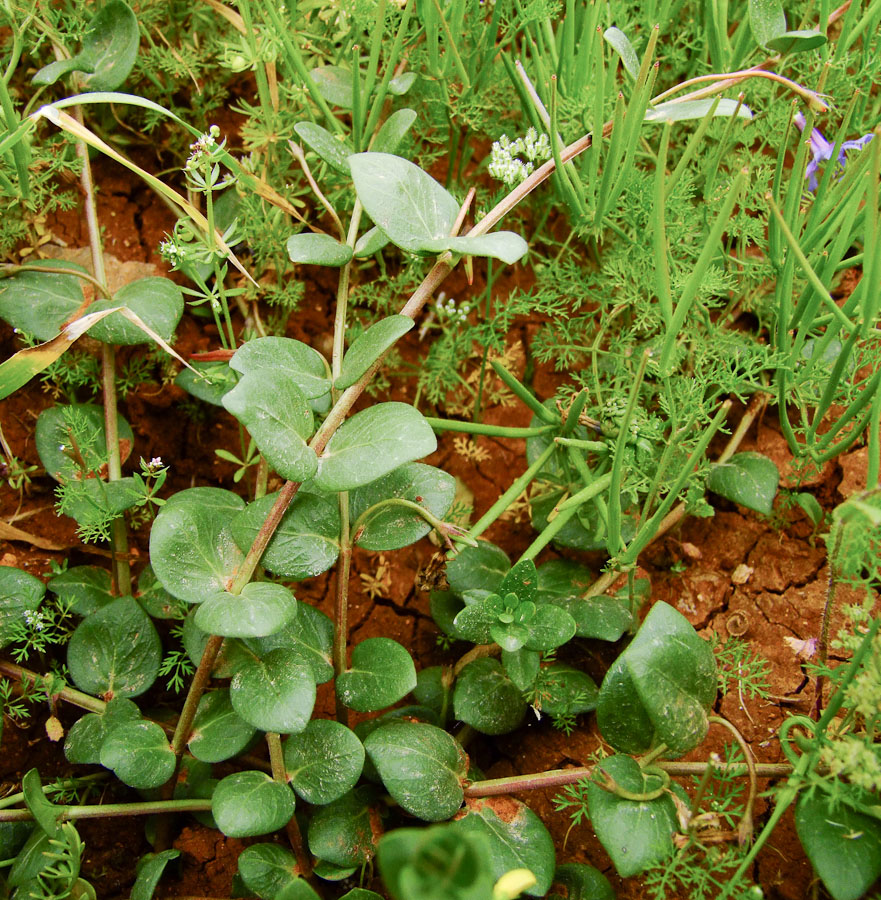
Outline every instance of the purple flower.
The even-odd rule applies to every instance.
[[[818,186],[817,172],[821,164],[831,160],[834,150],[834,142],[828,141],[818,129],[814,128],[811,133],[809,144],[812,157],[806,168],[805,177],[809,179],[808,187],[811,192],[815,192]],[[874,135],[869,133],[856,140],[844,141],[838,153],[837,164],[841,169],[846,165],[846,151],[852,149],[860,150],[871,141]],[[796,125],[804,132],[806,121],[804,115],[799,112],[794,117]]]

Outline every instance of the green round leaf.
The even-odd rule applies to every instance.
[[[72,444],[71,423],[77,423],[76,438],[78,454],[90,471],[100,471],[107,458],[103,408],[94,404],[76,404],[68,406],[57,406],[46,409],[38,416],[35,432],[35,443],[40,460],[49,475],[59,482],[79,476],[80,468],[69,454]],[[128,457],[134,441],[133,431],[127,421],[118,415],[117,423],[122,461]]]
[[[371,860],[375,852],[375,842],[378,836],[378,816],[371,807],[376,801],[376,789],[369,786],[364,786],[351,791],[335,801],[317,810],[311,818],[308,828],[308,844],[312,855],[341,867],[359,865]]]
[[[13,638],[19,625],[24,623],[26,612],[33,612],[37,610],[44,596],[46,587],[39,579],[17,568],[6,566],[0,566],[0,648],[6,646]]]
[[[248,341],[238,349],[230,361],[230,367],[243,374],[255,374],[265,371],[284,373],[302,392],[315,412],[328,412],[331,387],[329,364],[321,354],[301,341],[283,337],[269,336]]]
[[[292,787],[299,796],[312,805],[325,805],[341,797],[355,786],[363,769],[365,754],[364,747],[352,730],[332,720],[315,719],[309,722],[304,731],[288,738],[284,745],[285,769]]]
[[[316,84],[321,95],[330,104],[351,110],[353,102],[352,72],[347,69],[337,66],[314,67],[309,73],[311,79]]]
[[[615,748],[626,753],[642,753],[655,743],[665,742],[671,755],[681,755],[699,744],[708,730],[707,714],[715,698],[717,687],[715,658],[707,642],[700,638],[683,615],[664,602],[658,602],[652,608],[632,642],[608,671],[601,687],[597,704],[597,721],[603,737]]]
[[[315,123],[306,121],[298,123],[293,127],[299,138],[327,164],[340,174],[350,176],[350,170],[347,159],[352,154],[352,148],[347,143],[337,139],[332,133]]]
[[[72,58],[51,64],[38,71],[32,80],[37,84],[52,84],[62,75],[70,71],[86,73],[82,81],[84,91],[114,91],[124,82],[133,67],[136,60],[140,42],[140,32],[136,16],[123,0],[110,0],[107,4],[94,16],[84,37],[81,51]]]
[[[372,151],[393,154],[417,118],[417,114],[415,110],[407,108],[402,108],[393,113],[385,121],[376,135],[371,146]]]
[[[778,488],[779,472],[775,464],[764,455],[753,452],[735,453],[727,462],[713,466],[707,480],[707,488],[727,499],[765,515],[770,515]]]
[[[376,226],[373,226],[358,239],[355,245],[354,252],[355,258],[364,259],[374,255],[383,249],[389,242],[387,235]]]
[[[447,565],[447,577],[451,589],[460,595],[469,592],[481,591],[484,595],[497,593],[505,576],[511,568],[511,563],[506,553],[500,548],[489,542],[480,540],[477,547],[465,546]]]
[[[248,651],[240,640],[230,639],[223,642],[212,671],[212,676],[216,678],[230,678],[244,663],[249,657]],[[205,648],[210,636],[195,625],[196,608],[191,608],[183,622],[182,643],[192,664],[196,667],[200,664]]]
[[[249,744],[255,733],[255,728],[243,720],[234,710],[227,689],[220,689],[204,694],[201,698],[193,721],[192,732],[188,742],[188,748],[195,758],[208,763],[217,763],[231,758],[242,752]]]
[[[420,670],[417,674],[417,684],[413,691],[414,696],[420,705],[427,707],[435,712],[441,725],[445,725],[451,714],[452,687],[453,681],[452,669],[440,666],[433,666]]]
[[[82,281],[74,275],[60,274],[35,271],[25,271],[0,281],[0,317],[17,329],[35,337],[38,341],[45,342],[57,336],[65,322],[73,316],[83,302]],[[86,272],[84,268],[72,263],[63,263],[56,260],[36,260],[28,265],[39,267],[61,268]]]
[[[756,43],[763,47],[769,46],[769,42],[783,34],[787,26],[786,19],[781,0],[749,0],[749,21],[751,30]]]
[[[407,828],[397,829],[382,837],[377,848],[377,859],[384,883],[393,900],[454,900],[482,900],[493,896],[494,879],[488,858],[488,847],[482,835],[475,833],[463,834],[461,830],[453,825],[439,825],[428,828]]]
[[[235,674],[230,685],[230,696],[233,707],[241,718],[260,730],[288,734],[301,732],[308,724],[316,698],[316,686],[311,667],[296,650],[278,649],[270,652],[263,658],[249,658]]]
[[[247,372],[235,387],[223,396],[222,401],[225,408],[247,428],[264,457],[284,479],[302,482],[308,479],[316,472],[318,460],[314,452],[306,443],[314,429],[314,417],[303,392],[283,371]]]
[[[598,838],[608,853],[621,877],[628,877],[639,873],[672,855],[674,848],[672,835],[679,828],[673,799],[666,793],[653,800],[639,801],[624,799],[592,782],[587,789],[590,818]],[[637,763],[632,757],[619,754],[599,762],[599,768],[609,774],[619,786],[632,793],[646,793],[656,789],[660,784],[659,776],[645,776]]]
[[[553,716],[578,715],[592,711],[596,708],[598,688],[593,679],[585,672],[563,663],[552,663],[542,670],[540,704],[536,706],[541,712]]]
[[[814,29],[788,31],[768,41],[767,45],[769,49],[781,54],[806,52],[824,45],[827,41],[826,36]]]
[[[305,232],[289,237],[286,244],[288,255],[291,261],[298,264],[306,264],[321,265],[331,267],[341,267],[350,262],[353,256],[352,248],[329,235],[309,232]]]
[[[528,251],[528,244],[521,236],[513,232],[503,231],[477,236],[471,236],[449,237],[444,240],[438,241],[436,245],[430,245],[425,249],[434,249],[439,250],[448,249],[463,255],[496,258],[511,266],[520,260]]]
[[[608,880],[600,871],[592,866],[581,863],[569,863],[558,866],[554,875],[552,889],[559,886],[562,892],[552,892],[546,900],[616,900],[615,892]]]
[[[228,776],[219,782],[212,797],[212,813],[219,829],[228,837],[249,837],[270,833],[284,827],[294,813],[295,805],[294,794],[287,785],[273,781],[271,777],[259,771],[245,771]]]
[[[246,847],[238,857],[238,871],[248,890],[263,900],[273,900],[286,885],[298,877],[298,868],[296,860],[291,851],[274,844],[260,843]]]
[[[113,697],[133,697],[144,693],[153,683],[158,675],[162,656],[161,641],[150,619],[132,597],[121,597],[86,617],[75,630],[68,644],[67,662],[73,681],[80,690],[109,699]]]
[[[88,308],[90,313],[121,306],[130,310],[165,341],[170,342],[173,337],[184,308],[183,296],[180,288],[168,278],[158,277],[146,277],[130,283],[122,288],[110,299],[97,301]],[[89,335],[97,340],[116,345],[133,345],[154,342],[151,337],[119,313],[114,313],[99,322],[88,331]]]
[[[875,818],[860,812],[842,802],[833,805],[824,792],[804,793],[799,797],[795,814],[796,830],[807,855],[824,885],[834,900],[859,900],[881,874],[881,823]]]
[[[139,575],[137,585],[138,589],[135,598],[138,602],[152,618],[161,619],[180,619],[186,614],[186,607],[181,602],[170,595],[159,582],[149,562]]]
[[[533,685],[539,672],[541,656],[538,652],[521,648],[512,652],[503,650],[501,656],[502,665],[506,674],[522,692]]]
[[[153,722],[139,720],[122,722],[109,729],[100,749],[100,761],[103,766],[112,770],[120,780],[132,787],[143,789],[159,787],[171,777],[175,768],[175,757],[165,733],[159,725]]]
[[[501,598],[496,594],[490,594],[484,599],[463,608],[456,616],[453,622],[453,629],[456,634],[469,641],[476,644],[486,644],[495,641],[494,628],[500,624],[499,616],[503,614],[506,608]],[[506,649],[520,649],[506,647],[502,641],[497,641]]]
[[[176,493],[160,510],[153,524],[150,539],[150,556],[155,573],[165,589],[173,596],[189,603],[200,603],[212,594],[226,590],[228,582],[244,558],[227,526],[231,518],[244,507],[244,500],[231,492],[215,488],[193,488]]]
[[[367,213],[376,225],[387,234],[392,242],[403,249],[413,252],[428,250],[440,251],[434,244],[448,242],[459,211],[459,204],[447,190],[418,166],[402,158],[385,153],[357,153],[348,158],[358,197]]]
[[[152,900],[156,888],[167,864],[180,856],[180,851],[175,849],[161,851],[157,854],[148,854],[139,861],[137,869],[137,876],[130,893],[130,900]]]
[[[309,492],[301,488],[291,502],[264,553],[260,563],[267,569],[282,578],[298,580],[315,576],[329,569],[337,560],[339,553],[340,520],[338,499],[334,496]],[[278,496],[277,492],[251,503],[232,519],[230,527],[237,543],[244,551],[248,550]]]
[[[54,577],[46,585],[62,602],[70,604],[71,611],[77,615],[86,616],[112,601],[114,597],[111,591],[111,576],[107,570],[94,566],[76,566]]]
[[[508,733],[520,725],[524,717],[527,707],[519,689],[505,674],[499,660],[483,658],[470,662],[462,669],[456,682],[453,698],[455,718],[468,724],[484,734],[496,735]]]
[[[334,387],[338,390],[344,390],[357,382],[377,359],[402,336],[414,327],[415,322],[412,318],[401,315],[393,315],[377,321],[358,336],[352,343],[344,357],[340,374],[335,380]]]
[[[553,839],[539,817],[521,802],[507,796],[466,801],[465,813],[452,826],[469,836],[477,834],[483,838],[488,849],[488,861],[495,880],[513,869],[524,868],[530,870],[536,878],[536,884],[524,892],[528,895],[542,897],[550,887],[555,869],[555,859]]]
[[[190,369],[183,369],[175,380],[174,384],[198,399],[216,406],[222,406],[222,397],[238,383],[238,377],[226,362],[191,362],[192,367],[199,375],[194,374]]]
[[[366,712],[384,708],[400,700],[416,686],[416,673],[413,661],[409,653],[402,645],[389,638],[368,638],[353,649],[351,667],[336,679],[336,693],[341,702],[349,708],[361,712]]]
[[[558,606],[550,604],[545,604],[537,607],[534,617],[526,624],[528,635],[525,645],[527,649],[546,652],[567,643],[576,633],[576,622],[568,612]]]
[[[384,500],[394,498],[420,504],[441,520],[454,502],[456,486],[454,478],[440,469],[420,463],[408,463],[380,478],[353,491],[350,496],[350,522],[361,521],[363,529],[357,539],[358,546],[371,551],[398,549],[413,543],[428,534],[432,527],[420,514],[397,505],[380,506],[362,519],[363,514]]]
[[[621,598],[602,595],[586,599],[576,598],[565,601],[559,601],[558,605],[567,611],[576,623],[576,636],[614,642],[620,639],[633,625],[633,616],[628,602]]]
[[[316,487],[327,492],[350,490],[366,484],[386,474],[401,465],[432,453],[437,447],[436,437],[422,414],[411,405],[398,402],[383,402],[357,413],[345,422],[331,438],[319,461],[315,482]]]
[[[213,594],[198,607],[194,622],[202,631],[226,637],[262,637],[273,634],[295,618],[297,608],[295,599],[291,591],[281,585],[270,582],[249,582],[238,596],[225,591]]]
[[[441,729],[428,724],[409,722],[393,722],[375,729],[365,741],[365,748],[390,794],[403,809],[424,820],[434,822],[450,818],[461,806],[464,796],[463,785],[468,772],[468,757],[453,737]]]
[[[141,721],[140,709],[133,701],[123,698],[115,698],[108,702],[103,713],[87,713],[75,722],[66,735],[64,750],[67,761],[76,764],[100,764],[100,750],[107,733],[121,723]]]
[[[450,591],[431,591],[429,599],[432,618],[443,633],[454,638],[459,637],[454,625],[455,618],[464,607],[464,603],[457,595]]]
[[[299,603],[297,619],[269,637],[247,640],[247,646],[260,657],[272,650],[282,648],[294,651],[310,666],[316,683],[321,684],[330,680],[334,674],[332,659],[333,623],[326,614],[306,603]]]

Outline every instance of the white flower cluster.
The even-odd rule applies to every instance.
[[[160,243],[158,250],[159,254],[167,263],[173,267],[179,266],[181,262],[185,260],[187,255],[184,249],[178,245],[172,237],[169,237]]]
[[[470,303],[464,302],[460,305],[452,298],[447,298],[446,294],[441,291],[435,304],[439,319],[448,319],[455,323],[464,323],[467,319],[472,307]]]
[[[530,126],[525,136],[512,141],[505,135],[492,144],[491,159],[488,169],[489,174],[509,187],[513,187],[525,180],[534,170],[536,166],[550,158],[552,154],[549,138],[546,134],[539,135],[534,128]]]
[[[24,610],[23,615],[26,625],[38,632],[43,630],[46,624],[47,620],[41,611]]]
[[[217,148],[217,140],[220,135],[220,128],[216,125],[211,125],[208,132],[202,134],[190,147],[191,153],[185,164],[186,170],[192,170],[198,167],[203,157],[209,154]]]

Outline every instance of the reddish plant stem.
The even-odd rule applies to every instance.
[[[310,879],[312,875],[312,867],[305,846],[296,816],[292,815],[285,828],[292,849],[296,858],[300,873],[305,879]],[[281,784],[288,785],[288,779],[285,767],[280,735],[275,732],[266,732],[266,740],[270,758],[272,775],[273,780]]]
[[[486,780],[472,783],[464,791],[466,798],[477,798],[515,793],[524,791],[545,789],[563,786],[591,778],[595,767],[575,767],[567,769],[553,770],[541,773]],[[748,766],[742,763],[716,765],[702,762],[688,763],[661,761],[653,764],[671,775],[687,775],[702,774],[710,764],[714,770],[723,772],[730,768],[748,775]],[[778,778],[788,776],[792,771],[792,766],[788,764],[757,764],[754,766],[756,778]]]

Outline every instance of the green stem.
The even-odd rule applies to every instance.
[[[30,157],[28,146],[24,141],[19,141],[12,147],[13,159],[18,177],[22,200],[26,202],[30,199],[29,167]],[[6,80],[0,76],[0,107],[2,111],[7,133],[12,133],[19,126],[20,122],[15,110],[8,88]]]
[[[74,276],[90,283],[102,297],[110,299],[111,295],[106,285],[99,281],[89,273],[60,266],[46,266],[3,264],[0,267],[0,278],[10,277],[20,272],[37,271],[35,272],[58,274]]]
[[[608,507],[608,537],[607,546],[610,554],[615,555],[623,548],[621,537],[621,486],[623,475],[623,467],[624,451],[631,436],[631,423],[638,403],[639,393],[645,374],[651,351],[646,349],[642,355],[630,392],[627,405],[620,423],[613,456]]]
[[[58,782],[42,785],[42,792],[46,795],[68,790],[73,786],[88,785],[105,780],[110,777],[110,771],[104,771],[74,778],[63,779],[63,783]],[[7,795],[0,800],[0,809],[6,809],[24,801],[25,796],[23,791]]]
[[[524,438],[541,435],[554,430],[556,426],[552,425],[547,425],[528,427],[514,427],[485,424],[478,422],[466,422],[430,417],[425,417],[428,424],[436,431],[442,431],[461,432],[489,436],[513,438]]]
[[[108,481],[118,481],[122,478],[119,442],[116,386],[115,351],[111,344],[103,343],[102,348],[102,370],[103,404],[106,446],[108,461]],[[84,210],[88,230],[94,278],[103,288],[104,295],[109,296],[93,180],[87,145],[82,141],[76,141],[76,151],[81,163],[81,184],[84,194]],[[131,575],[128,554],[128,542],[124,518],[120,515],[111,523],[111,538],[113,585],[117,595],[124,596],[131,594]],[[71,111],[79,125],[84,126],[82,109],[78,105]]]
[[[536,460],[502,495],[478,521],[469,529],[468,534],[471,538],[476,538],[490,526],[526,488],[533,479],[541,470],[556,449],[556,445],[552,442],[540,455]]]
[[[58,822],[88,819],[150,815],[180,812],[207,812],[211,810],[211,799],[185,799],[183,800],[166,800],[121,804],[99,804],[80,806],[69,806],[59,807]],[[33,816],[29,810],[13,809],[15,810],[0,810],[0,822],[32,821]]]
[[[348,622],[348,590],[350,577],[352,546],[349,518],[349,492],[341,492],[339,496],[339,504],[341,524],[340,531],[340,550],[337,568],[337,579],[335,599],[335,622],[333,652],[333,660],[335,679],[347,670]],[[348,727],[350,713],[336,693],[336,715],[337,721]]]

